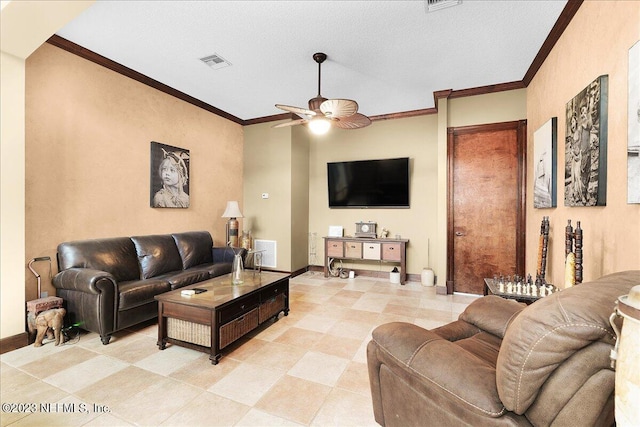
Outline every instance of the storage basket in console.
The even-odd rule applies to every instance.
[[[261,304],[259,308],[259,323],[262,323],[279,313],[281,311],[285,309],[285,294],[281,293],[277,295],[270,298]]]
[[[211,347],[211,328],[209,325],[205,325],[168,317],[167,320],[167,336],[170,338],[206,347]]]

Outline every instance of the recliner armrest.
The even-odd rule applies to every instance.
[[[463,405],[465,410],[491,417],[498,417],[505,413],[505,409],[498,395],[495,377],[495,368],[469,351],[431,331],[422,328],[413,324],[396,322],[379,326],[373,332],[373,340],[369,348],[369,365],[376,358],[378,366],[382,363],[398,376],[403,378],[415,388],[430,396],[437,395],[452,405]]]

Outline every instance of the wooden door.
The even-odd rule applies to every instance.
[[[519,121],[486,125],[452,128],[448,129],[448,200],[448,291],[478,294],[484,294],[484,278],[499,274],[507,275],[524,274],[525,223],[526,121]]]

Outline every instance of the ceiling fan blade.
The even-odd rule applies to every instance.
[[[320,109],[325,116],[332,118],[341,118],[350,116],[358,112],[358,106],[357,102],[352,100],[346,99],[329,99],[320,104]]]
[[[309,121],[306,119],[296,119],[298,120],[294,120],[287,122],[282,123],[272,126],[272,128],[278,128],[292,126],[300,124],[303,124]]]
[[[316,115],[316,112],[313,111],[305,108],[298,107],[279,104],[274,105],[280,109],[286,111],[291,112],[305,119],[307,119]]]
[[[365,127],[371,125],[371,120],[365,115],[358,113],[353,114],[353,115],[334,120],[332,121],[332,125],[342,129],[356,129]]]

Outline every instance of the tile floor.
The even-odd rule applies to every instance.
[[[290,283],[290,314],[257,330],[225,351],[219,365],[211,365],[207,354],[174,345],[161,352],[157,347],[157,326],[152,322],[115,334],[109,345],[103,346],[97,333],[83,333],[77,341],[57,347],[50,342],[39,348],[29,346],[1,355],[1,426],[321,426],[376,426],[373,416],[366,362],[366,346],[376,325],[394,321],[411,322],[429,329],[453,321],[475,297],[456,295],[436,295],[435,289],[412,282],[402,285],[394,285],[382,280],[362,276],[351,279],[324,278],[320,272],[309,272],[292,279]]]

